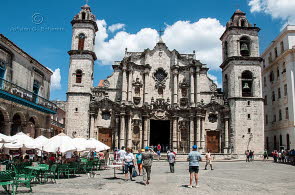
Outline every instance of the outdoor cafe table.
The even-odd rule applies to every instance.
[[[116,175],[116,168],[122,167],[122,163],[121,165],[119,164],[115,164],[117,165],[109,165],[106,167],[113,168],[114,168],[114,179],[117,178]]]
[[[27,166],[24,168],[29,169],[33,172],[35,172],[33,171],[37,172],[37,179],[40,183],[41,185],[42,181],[42,176],[45,170],[46,172],[48,169],[47,167],[37,166]]]

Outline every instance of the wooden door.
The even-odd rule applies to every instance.
[[[207,131],[206,142],[207,150],[210,150],[211,153],[219,153],[219,132],[217,131]]]
[[[112,147],[112,129],[99,129],[99,137],[98,135],[99,139],[98,140],[107,145],[110,147]]]

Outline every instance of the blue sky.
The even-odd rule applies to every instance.
[[[294,19],[291,10],[289,14],[284,12],[284,7],[280,10],[275,10],[268,7],[273,5],[261,4],[272,0],[185,0],[181,1],[177,0],[110,0],[106,1],[96,0],[89,0],[92,11],[96,16],[101,30],[97,36],[101,38],[101,42],[96,42],[97,46],[96,51],[103,58],[96,62],[94,77],[94,85],[97,85],[99,80],[106,78],[112,71],[111,66],[111,61],[116,60],[121,60],[120,56],[123,55],[123,46],[133,49],[139,49],[148,47],[152,47],[157,38],[157,33],[154,29],[166,28],[163,37],[168,46],[174,47],[181,52],[192,51],[195,47],[198,55],[212,68],[210,74],[216,77],[218,83],[221,83],[221,70],[218,68],[221,54],[219,50],[220,43],[214,33],[215,29],[211,29],[212,32],[211,37],[206,37],[206,32],[202,35],[201,28],[216,27],[216,35],[219,35],[226,23],[237,8],[247,13],[247,18],[252,24],[255,23],[262,29],[260,33],[260,51],[262,52],[267,46],[279,33],[282,27],[286,22]],[[74,16],[80,11],[80,7],[86,3],[82,0],[53,0],[49,1],[31,0],[12,0],[1,2],[1,14],[2,16],[0,32],[7,37],[37,60],[54,71],[60,68],[60,86],[58,80],[55,76],[55,85],[51,92],[51,100],[65,100],[66,96],[68,75],[69,57],[67,53],[70,49],[71,43],[71,26],[70,22]],[[195,34],[188,36],[182,32],[180,40],[184,40],[183,44],[172,42],[171,37],[178,36],[177,31],[183,26],[190,28]],[[115,42],[120,42],[119,34],[132,42],[118,47],[114,44],[109,42],[110,38]],[[114,24],[122,24],[120,28],[113,32],[109,27]],[[34,15],[39,19],[43,19],[39,25],[32,21]],[[142,43],[142,36],[145,41],[149,35],[152,43]],[[197,37],[205,36],[208,40],[208,45]],[[105,51],[109,51],[106,58],[104,54]],[[50,29],[39,30],[47,26]],[[23,28],[32,29],[31,31],[23,30]],[[292,0],[277,0],[284,2]],[[196,45],[188,44],[190,43],[196,43]]]

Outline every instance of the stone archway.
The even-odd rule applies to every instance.
[[[10,118],[8,112],[7,113],[6,109],[1,106],[0,107],[0,133],[7,135],[10,135]]]
[[[12,118],[11,134],[11,136],[16,135],[14,134],[18,134],[17,133],[22,131],[22,123],[23,125],[21,118],[21,117],[17,112]]]

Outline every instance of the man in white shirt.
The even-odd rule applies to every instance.
[[[123,173],[125,173],[124,169],[125,165],[124,167],[124,161],[123,163],[124,159],[124,158],[126,154],[125,148],[126,147],[122,146],[120,151],[118,153],[118,157],[119,155],[118,159],[122,162],[123,169]]]

